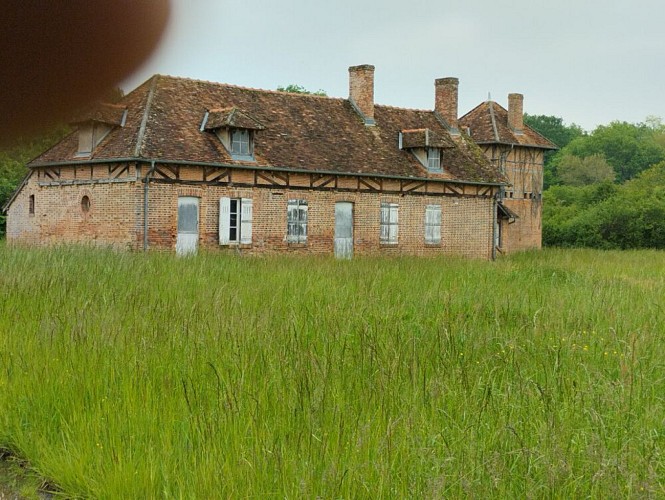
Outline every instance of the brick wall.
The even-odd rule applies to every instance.
[[[341,201],[353,203],[354,254],[392,255],[405,254],[426,256],[449,254],[485,259],[491,258],[493,230],[493,201],[491,197],[383,194],[376,192],[343,192],[267,187],[256,188],[225,185],[186,185],[154,181],[149,184],[148,201],[148,237],[150,249],[174,250],[177,236],[178,196],[199,197],[199,246],[210,250],[237,251],[253,254],[266,253],[334,253],[335,203]],[[135,181],[58,185],[40,185],[37,174],[33,176],[10,207],[8,221],[8,237],[11,242],[38,244],[65,243],[82,243],[141,249],[143,244],[143,207],[144,183]],[[220,197],[251,198],[253,203],[252,245],[220,247],[219,242],[219,201]],[[307,242],[294,244],[286,241],[288,199],[306,200],[308,204],[308,229]],[[381,202],[397,203],[399,207],[398,244],[390,245],[379,243]],[[442,209],[441,244],[425,244],[425,207],[430,204],[440,204]],[[29,197],[35,194],[35,215],[28,214]],[[85,195],[90,199],[90,209],[86,213],[81,202]],[[306,184],[293,177],[292,185]],[[74,174],[62,171],[62,177]],[[200,173],[189,172],[195,179]],[[234,180],[244,178],[234,173]]]
[[[487,157],[496,164],[501,166],[508,178],[511,186],[506,187],[503,203],[520,217],[511,224],[504,222],[502,226],[502,241],[501,248],[504,253],[510,253],[530,249],[540,249],[542,245],[542,201],[543,179],[543,151],[536,148],[521,147],[491,146],[484,150]]]
[[[137,238],[135,222],[140,209],[137,205],[137,190],[141,189],[133,182],[45,185],[45,181],[40,182],[38,172],[33,172],[28,182],[20,192],[8,210],[7,227],[7,237],[10,242],[42,245],[64,243],[78,243],[125,248],[135,248]],[[61,168],[62,179],[74,179],[73,168]],[[30,196],[34,196],[34,214],[29,213]],[[85,211],[82,201],[85,196],[89,201],[89,209]]]
[[[423,255],[452,254],[485,259],[491,258],[492,247],[493,201],[490,197],[406,196],[359,192],[339,192],[281,188],[258,188],[223,186],[186,186],[153,182],[150,186],[149,227],[150,248],[174,249],[177,235],[177,205],[179,196],[199,197],[200,238],[199,243],[202,248],[238,251],[251,254],[264,253],[333,253],[335,225],[335,203],[341,201],[353,203],[354,253],[359,254],[400,254]],[[219,246],[219,201],[220,197],[239,198],[252,198],[253,205],[252,245]],[[306,200],[308,205],[308,228],[307,243],[287,243],[287,204],[290,199]],[[379,240],[380,228],[380,207],[382,202],[393,202],[399,205],[399,233],[397,245],[381,244]],[[442,240],[440,245],[425,245],[425,207],[429,204],[440,204],[442,208]]]

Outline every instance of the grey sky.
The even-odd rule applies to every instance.
[[[388,105],[432,109],[434,101],[434,79],[453,75],[460,79],[459,112],[465,113],[490,96],[506,107],[508,92],[524,93],[526,113],[561,116],[566,123],[576,123],[589,130],[613,120],[641,122],[650,114],[665,118],[665,2],[661,0],[510,0],[407,0],[340,0],[324,2],[301,0],[234,2],[215,0],[173,0],[172,22],[155,57],[123,85],[127,92],[155,73],[201,79],[265,89],[296,83],[312,90],[324,89],[331,96],[348,97],[348,65],[375,64],[375,102]]]

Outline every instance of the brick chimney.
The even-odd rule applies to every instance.
[[[353,106],[363,119],[366,126],[374,125],[374,75],[375,67],[372,65],[361,65],[349,67],[349,98]]]
[[[450,126],[451,132],[458,133],[458,92],[459,78],[450,77],[448,78],[435,79],[435,112]]]
[[[513,132],[522,133],[523,129],[523,94],[512,93],[508,95],[508,123]]]

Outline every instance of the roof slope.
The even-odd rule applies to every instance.
[[[487,161],[478,147],[465,136],[452,137],[431,111],[405,109],[376,105],[375,110],[376,126],[366,127],[347,99],[261,90],[195,80],[156,75],[123,99],[120,104],[128,109],[124,128],[116,127],[95,150],[92,159],[105,159],[138,157],[153,160],[168,160],[233,165],[249,165],[290,169],[358,174],[377,174],[404,177],[426,177],[492,183],[505,181],[500,172]],[[255,130],[254,149],[255,162],[233,160],[215,133],[202,127],[206,112],[216,112],[233,108],[261,124],[265,129]],[[452,145],[442,149],[441,158],[444,174],[429,173],[409,150],[399,150],[399,131],[426,128]],[[76,161],[77,137],[75,133],[34,160],[33,164],[61,161]]]
[[[469,128],[472,139],[478,144],[497,143],[525,146],[546,149],[559,149],[556,145],[525,124],[521,134],[515,133],[508,124],[508,111],[494,101],[486,101],[475,108],[459,119],[460,126]]]

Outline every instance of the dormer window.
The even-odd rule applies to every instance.
[[[80,123],[78,131],[78,149],[76,155],[78,157],[87,157],[91,156],[93,151],[97,147],[110,131],[111,127],[105,124],[92,122],[85,123]]]
[[[200,128],[201,132],[213,132],[217,137],[231,156],[232,160],[245,161],[255,161],[254,152],[254,141],[256,133],[266,128],[257,120],[248,114],[235,107],[228,108],[209,110],[205,114]]]
[[[410,151],[418,160],[429,173],[443,173],[442,156],[443,149],[454,147],[454,141],[444,132],[424,128],[422,129],[413,129],[403,130],[399,133],[398,142],[400,149]]]
[[[90,157],[96,148],[111,131],[115,127],[124,127],[127,114],[127,108],[119,105],[99,103],[91,107],[80,111],[72,119],[70,123],[74,124],[78,126],[78,148],[75,157]]]
[[[253,153],[252,131],[245,129],[231,129],[230,132],[231,153],[233,158],[241,160],[245,159],[248,160],[254,160]]]
[[[435,148],[429,147],[431,148],[427,148],[427,168],[429,172],[439,173],[442,172],[441,163],[440,158],[441,160],[441,152],[440,148]]]

